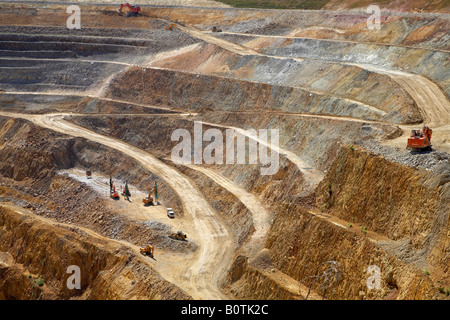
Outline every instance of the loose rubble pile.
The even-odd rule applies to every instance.
[[[450,154],[440,151],[435,150],[429,151],[422,151],[404,150],[391,146],[384,146],[374,141],[364,141],[360,140],[355,143],[377,154],[382,155],[392,161],[415,168],[422,168],[431,171],[439,170],[439,168],[445,167],[450,168]]]

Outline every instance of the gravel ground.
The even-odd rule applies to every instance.
[[[384,146],[374,141],[364,141],[360,140],[355,143],[377,154],[382,155],[392,161],[415,168],[422,168],[431,171],[450,172],[450,154],[440,151],[435,150],[420,152],[408,150],[402,150],[398,148],[390,146]]]

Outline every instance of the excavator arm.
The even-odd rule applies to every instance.
[[[147,197],[142,199],[144,200],[143,201],[144,205],[149,205],[153,204],[153,199],[152,195],[155,191],[155,188],[153,188],[149,193]]]

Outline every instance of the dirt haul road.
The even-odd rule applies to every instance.
[[[255,230],[251,237],[249,242],[245,244],[244,251],[247,256],[251,257],[256,255],[260,250],[264,249],[264,244],[270,227],[269,214],[256,196],[248,192],[244,189],[238,186],[228,179],[212,170],[195,165],[188,165],[188,167],[204,174],[212,180],[236,196],[252,214],[253,224]]]
[[[122,66],[131,67],[143,68],[144,70],[149,69],[169,71],[180,71],[176,69],[164,68],[155,66],[151,63],[158,62],[158,58],[150,61],[148,65],[142,65],[130,63],[114,61],[68,58],[56,58],[52,59],[44,58],[27,58],[5,57],[0,57],[0,60],[7,60],[14,61],[18,60],[29,61],[35,61],[80,62],[124,65]],[[86,96],[100,98],[108,100],[102,96],[105,94],[108,83],[112,80],[113,76],[103,82],[99,90],[97,87],[95,89],[89,90],[85,93]],[[381,115],[385,115],[385,112],[372,106],[359,101],[343,97],[338,97],[338,98],[355,104],[362,108],[368,109]],[[333,96],[326,92],[300,86],[295,86],[291,85],[290,87],[300,89],[312,93],[325,96]],[[232,47],[236,44],[224,40],[218,39],[221,41],[209,42],[221,46],[230,51],[235,52]],[[263,55],[259,54],[260,55],[278,59],[285,59],[304,60],[300,58],[290,58],[278,56]],[[252,53],[237,50],[236,53],[243,55],[249,55]],[[203,73],[188,71],[182,71],[188,74],[200,75]],[[265,84],[265,82],[260,82],[252,80],[245,80],[251,83],[260,84]],[[206,41],[205,39],[212,41],[207,37],[202,37],[201,39]],[[129,103],[139,106],[145,106],[137,103]],[[110,100],[116,102],[124,102],[120,100]],[[208,37],[216,39],[215,37],[210,36]],[[198,34],[195,31],[194,34]]]
[[[161,269],[155,266],[162,276],[187,292],[196,299],[227,299],[218,286],[218,281],[228,268],[232,260],[232,255],[234,251],[234,246],[231,234],[226,227],[217,217],[215,212],[197,189],[188,179],[173,168],[165,164],[146,152],[124,142],[98,134],[64,120],[63,115],[57,114],[39,115],[29,115],[9,113],[0,113],[2,115],[10,117],[27,119],[42,127],[76,137],[82,137],[115,149],[135,159],[147,169],[166,181],[171,188],[177,192],[183,204],[185,211],[191,219],[196,234],[191,236],[199,244],[199,249],[192,259],[170,263],[171,267]]]
[[[423,124],[429,126],[433,131],[432,140],[432,144],[439,147],[442,151],[450,152],[450,103],[446,96],[441,90],[439,86],[433,82],[422,76],[395,70],[389,70],[368,65],[355,65],[368,70],[387,75],[395,81],[408,92],[416,103],[424,120]],[[386,144],[401,147],[405,147],[405,142],[410,133],[410,129],[416,129],[420,126],[413,125],[411,126],[400,126],[404,132],[401,137],[386,142]]]
[[[424,119],[423,124],[431,127],[433,131],[432,141],[433,145],[446,152],[450,152],[450,103],[446,96],[441,90],[438,85],[422,76],[402,71],[382,68],[371,65],[343,62],[336,62],[358,67],[373,72],[387,75],[399,84],[402,88],[406,90],[415,102],[421,113]],[[244,55],[255,51],[254,49],[240,45],[238,51],[235,44],[229,41],[217,38],[207,33],[194,30],[190,28],[183,28],[182,30],[202,40],[219,46],[225,49]],[[417,125],[411,126],[400,126],[404,132],[401,137],[386,142],[386,144],[404,148],[406,144],[406,140],[410,133],[410,130],[418,127]],[[333,40],[336,42],[347,42],[344,40]],[[286,37],[280,36],[272,36],[282,39]],[[248,52],[242,48],[247,48],[252,51]],[[283,58],[278,56],[270,56],[276,58]],[[237,34],[246,35],[248,34],[234,33]],[[264,55],[258,52],[257,55]],[[296,58],[300,60],[306,58]]]
[[[310,165],[305,163],[298,155],[294,153],[269,142],[269,139],[265,140],[259,138],[247,130],[240,128],[212,123],[206,122],[202,122],[202,123],[210,126],[234,130],[236,132],[248,138],[253,140],[262,145],[278,153],[283,155],[293,163],[295,164],[305,177],[305,189],[303,190],[310,192],[314,190],[314,189],[323,178],[324,174],[318,170],[314,169]],[[342,119],[339,117],[328,117],[334,119]]]
[[[244,46],[222,39],[216,37],[211,35],[207,32],[201,31],[193,27],[178,26],[177,28],[193,37],[208,43],[213,44],[224,49],[235,53],[241,55],[248,55],[265,56],[279,59],[288,60],[290,59],[300,61],[305,60],[302,58],[294,58],[290,57],[278,56],[267,55],[259,52],[248,47]]]
[[[227,258],[235,251],[228,232],[215,217],[213,211],[188,180],[174,169],[166,165],[140,149],[131,146],[121,141],[100,135],[62,119],[66,116],[75,115],[70,113],[64,113],[41,115],[28,115],[0,112],[0,115],[28,119],[36,124],[49,129],[74,136],[82,137],[105,145],[120,151],[137,160],[148,169],[163,179],[176,190],[183,190],[179,195],[183,202],[186,210],[195,218],[194,229],[199,238],[201,251],[197,258],[192,259],[192,264],[186,263],[187,257],[177,258],[168,254],[161,253],[158,258],[163,263],[154,265],[165,279],[179,286],[196,299],[216,299],[225,298],[214,285],[228,267]],[[258,198],[213,170],[194,165],[189,165],[190,168],[202,173],[233,194],[248,208],[252,215],[255,230],[252,235],[249,242],[244,245],[243,252],[250,257],[254,257],[262,250],[270,227],[269,214]],[[277,152],[289,153],[297,166],[303,169],[303,164],[296,155],[293,159],[290,152],[278,148],[250,135],[244,130],[232,127],[227,127],[238,131]],[[317,175],[311,178],[315,186]],[[311,172],[301,170],[310,176]],[[195,192],[183,192],[190,189]]]

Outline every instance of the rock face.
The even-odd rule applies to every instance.
[[[38,10],[10,4],[0,14],[0,114],[0,157],[0,299],[185,299],[210,297],[248,299],[447,299],[440,289],[450,288],[450,178],[449,155],[441,150],[424,153],[403,152],[392,147],[401,144],[412,124],[427,122],[434,130],[434,148],[448,147],[446,118],[450,85],[448,17],[440,14],[382,12],[382,29],[371,32],[367,26],[367,13],[355,10],[335,12],[224,9],[220,8],[153,7],[142,17],[120,19],[110,6],[99,10],[84,10],[82,30],[65,29],[67,13],[52,5]],[[177,164],[170,157],[177,142],[171,139],[175,129],[183,129],[193,138],[195,121],[203,121],[203,133],[211,128],[226,138],[226,130],[279,130],[279,152],[268,152],[279,156],[279,170],[272,175],[261,175],[262,163],[250,163],[250,149],[246,150],[245,163]],[[160,203],[175,210],[176,219],[169,219],[163,207],[143,206],[140,195],[129,202],[110,200],[107,181],[109,174],[146,196],[157,181]],[[81,267],[81,289],[73,290],[66,285],[69,265]],[[155,245],[156,260],[138,254],[143,243]],[[181,229],[188,234],[188,241],[178,241],[167,236]],[[88,168],[98,180],[83,179]],[[204,150],[213,141],[205,139],[199,144]],[[220,27],[221,33],[210,33],[212,25]],[[178,30],[164,29],[174,22]],[[330,8],[341,6],[329,0]]]
[[[448,174],[437,173],[431,173],[424,170],[416,170],[391,161],[360,148],[344,147],[339,154],[324,180],[320,184],[316,192],[319,207],[323,205],[333,214],[345,220],[363,224],[378,233],[385,235],[393,240],[397,240],[406,237],[410,238],[414,246],[418,249],[430,244],[431,239],[446,231],[447,225],[441,222],[448,220],[449,188]],[[444,172],[448,172],[448,163]]]
[[[48,133],[42,136],[43,130],[19,120],[1,118],[0,122],[3,126],[0,136],[2,140],[2,151],[0,154],[1,164],[0,173],[4,176],[20,181],[32,176],[41,179],[51,174],[52,169],[58,166],[67,168],[71,163],[70,157],[60,156],[66,154],[74,141],[65,140],[55,146],[50,140],[45,139],[45,135],[49,137],[56,137],[55,133]],[[26,153],[18,153],[19,150],[26,150]]]
[[[388,87],[397,87],[389,77],[364,71],[354,67],[340,67],[332,66],[321,73],[319,69],[324,65],[312,65],[308,62],[292,62],[264,60],[257,57],[245,58],[241,57],[242,61],[228,61],[232,70],[239,69],[244,75],[229,72],[193,70],[188,73],[182,70],[189,67],[178,61],[165,64],[161,63],[155,64],[170,70],[130,68],[112,81],[107,97],[139,103],[155,104],[157,100],[166,103],[172,102],[176,108],[194,110],[209,108],[215,111],[239,111],[272,110],[295,113],[310,113],[326,115],[349,116],[369,120],[387,120],[398,123],[413,123],[420,122],[421,118],[413,101],[403,89],[387,90]],[[355,93],[348,95],[348,87],[355,82],[360,82],[370,87],[376,88],[377,92],[352,89]],[[318,78],[310,79],[308,83],[302,82],[301,73],[315,74]],[[285,70],[279,80],[275,77],[261,80],[279,69]],[[345,81],[338,76],[341,72],[348,77]],[[254,64],[260,65],[260,69],[255,69]],[[187,57],[182,57],[181,61],[185,61]],[[288,72],[292,75],[284,74]]]
[[[312,282],[311,277],[319,275],[324,271],[317,267],[327,262],[335,262],[340,278],[338,282],[324,292],[319,279],[312,287],[315,293],[333,299],[433,299],[437,292],[434,282],[445,280],[448,272],[449,228],[449,182],[446,174],[414,169],[393,162],[359,147],[342,147],[324,179],[316,189],[316,205],[322,212],[307,211],[301,199],[277,207],[266,244],[265,255],[270,264],[262,265],[237,255],[224,287],[236,296],[260,298],[259,293],[267,291],[268,296],[275,299],[305,299],[305,290]],[[380,269],[380,288],[373,291],[368,285],[373,265]],[[280,273],[298,281],[298,287],[291,290],[272,274]]]
[[[433,270],[437,278],[448,272],[448,250],[450,250],[448,237],[449,225],[450,187],[448,176],[449,169],[448,164],[443,164],[441,169],[434,172],[411,168],[391,161],[358,147],[343,147],[341,151],[324,179],[316,190],[317,200],[317,205],[333,215],[337,216],[346,221],[358,223],[388,238],[382,241],[376,242],[379,246],[406,262],[423,270]]]
[[[118,243],[111,241],[106,238],[86,234],[76,228],[69,230],[64,226],[51,224],[20,208],[21,213],[5,207],[0,207],[0,221],[1,231],[0,251],[9,253],[1,255],[0,262],[0,299],[7,299],[165,299],[188,299],[189,296],[160,277],[151,266],[140,261],[145,258]],[[72,265],[80,267],[81,289],[68,289],[67,280],[74,272],[67,272],[67,268]]]
[[[0,188],[0,201],[12,201],[21,206],[16,208],[19,212],[0,206],[0,257],[1,263],[0,281],[1,285],[0,299],[62,299],[75,298],[100,299],[186,299],[190,297],[170,283],[162,279],[156,271],[141,258],[137,249],[132,250],[110,239],[123,239],[137,246],[147,242],[173,252],[195,251],[196,247],[194,243],[184,245],[170,240],[167,236],[168,231],[158,225],[139,223],[126,216],[121,216],[109,209],[105,200],[94,193],[84,184],[64,176],[58,175],[56,171],[77,165],[107,169],[118,176],[125,175],[138,185],[151,186],[155,180],[147,181],[148,173],[132,161],[121,159],[123,155],[105,150],[82,139],[68,137],[38,127],[27,121],[0,119],[1,166],[2,184]],[[78,265],[82,270],[82,290],[72,291],[66,287],[66,268],[70,265]],[[159,189],[161,199],[172,202],[174,208],[179,208],[173,191],[162,185]],[[93,231],[92,236],[74,225],[88,228]],[[127,165],[119,166],[113,165],[116,161]],[[46,284],[41,287],[37,283],[42,281]]]

